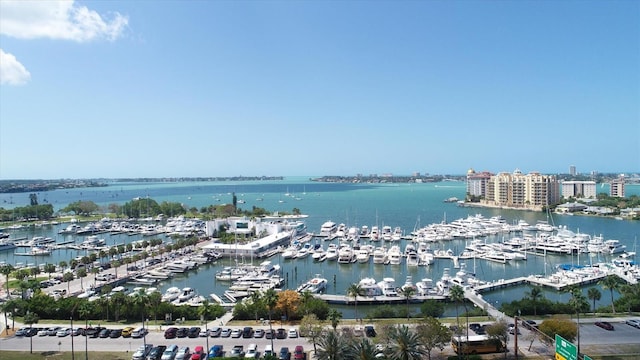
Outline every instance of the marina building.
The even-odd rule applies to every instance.
[[[595,199],[597,194],[596,185],[595,181],[561,181],[561,193],[563,198],[588,198]]]
[[[616,179],[610,182],[610,194],[608,194],[612,197],[617,197],[624,198],[625,196],[625,180],[624,175],[621,175]]]
[[[496,207],[522,209],[540,211],[547,205],[553,205],[559,203],[560,197],[560,184],[556,177],[551,175],[543,175],[537,172],[532,172],[528,174],[523,174],[518,168],[512,173],[503,172],[490,177],[486,184],[486,195],[480,204]]]

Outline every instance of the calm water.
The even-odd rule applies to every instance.
[[[318,232],[322,223],[328,220],[353,226],[400,226],[407,234],[415,228],[442,221],[450,221],[476,214],[488,217],[500,215],[511,223],[523,219],[532,224],[547,218],[544,213],[476,208],[464,208],[442,201],[450,197],[464,198],[466,188],[463,182],[449,182],[421,184],[336,184],[311,182],[303,178],[290,178],[282,181],[254,182],[119,183],[101,188],[67,189],[36,193],[41,203],[50,202],[57,211],[73,201],[90,200],[104,207],[112,203],[122,204],[136,197],[149,197],[159,201],[181,202],[186,206],[198,208],[212,204],[231,203],[233,192],[246,203],[238,206],[248,209],[255,205],[273,211],[288,211],[297,208],[310,217],[306,220],[309,232]],[[395,277],[398,286],[403,284],[407,275],[411,275],[414,282],[422,278],[431,278],[436,282],[442,275],[444,268],[451,268],[452,276],[455,272],[451,260],[436,260],[432,266],[408,268],[404,265],[340,264],[334,262],[314,263],[311,257],[299,260],[282,260],[277,256],[270,260],[282,266],[288,287],[293,288],[319,273],[330,281],[327,293],[344,293],[348,285],[365,277],[373,277],[378,281],[385,277]],[[492,280],[553,272],[555,265],[562,263],[586,263],[607,259],[584,256],[580,258],[568,256],[547,256],[546,263],[542,257],[530,256],[528,261],[500,264],[479,260],[467,260],[467,269],[474,271],[481,280]],[[591,217],[553,215],[555,225],[565,225],[571,230],[596,235],[602,234],[606,239],[618,239],[632,251],[640,229],[640,222]],[[223,294],[227,284],[216,282],[213,274],[231,261],[220,261],[189,274],[161,284],[159,288],[192,286],[205,296],[213,292]],[[78,255],[85,255],[77,250],[55,250],[51,256],[41,257],[14,256],[12,251],[0,252],[0,261],[34,263],[68,261]],[[63,224],[46,228],[31,228],[12,232],[12,237],[30,237],[44,235],[53,237],[59,242],[71,240],[79,241],[80,237],[57,235]],[[0,194],[0,205],[7,208],[29,204],[29,193],[21,194]],[[492,302],[510,301],[521,297],[523,288],[512,288],[485,295]],[[138,240],[137,236],[102,234],[109,245],[125,243]],[[432,248],[452,249],[458,253],[465,247],[464,239],[433,244]],[[640,186],[627,186],[627,195],[640,194]],[[503,240],[501,235],[487,238],[487,243]],[[551,298],[563,296],[550,291],[546,295]],[[344,310],[346,316],[351,316],[349,308]]]

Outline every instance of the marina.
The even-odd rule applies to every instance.
[[[350,303],[345,294],[349,284],[372,278],[377,283],[388,277],[402,285],[408,275],[416,280],[414,285],[426,296],[439,297],[437,283],[442,280],[445,268],[450,270],[452,285],[459,270],[464,269],[485,285],[475,285],[476,291],[493,304],[511,299],[508,290],[540,284],[553,293],[562,288],[564,281],[551,277],[562,263],[589,267],[596,264],[610,264],[622,254],[634,252],[638,223],[602,218],[554,215],[554,231],[540,230],[547,220],[545,214],[493,209],[462,208],[453,203],[443,203],[442,199],[452,196],[463,197],[464,184],[449,183],[436,187],[430,184],[408,184],[401,186],[346,186],[303,182],[307,191],[296,204],[309,216],[304,221],[308,232],[320,234],[325,223],[334,222],[335,232],[326,232],[327,236],[307,236],[296,244],[296,252],[303,249],[303,255],[284,256],[285,245],[270,249],[260,257],[226,255],[195,266],[198,270],[183,270],[175,263],[173,269],[156,264],[147,266],[140,271],[127,274],[126,268],[118,271],[118,284],[130,283],[129,289],[137,286],[154,287],[163,292],[170,287],[193,287],[200,296],[228,305],[242,297],[242,291],[228,293],[232,277],[236,280],[241,276],[236,274],[224,278],[223,273],[240,265],[257,266],[265,260],[280,266],[280,289],[297,289],[316,276],[327,280],[322,296],[336,297],[334,301]],[[94,253],[107,252],[112,247],[132,245],[132,255],[141,252],[135,245],[156,238],[171,244],[171,234],[206,232],[206,223],[195,220],[167,216],[163,218],[132,222],[119,221],[110,228],[83,234],[59,233],[68,228],[83,229],[89,224],[63,223],[3,230],[11,239],[30,240],[37,236],[54,238],[50,254],[41,256],[16,256],[14,249],[0,252],[0,260],[16,266],[40,266],[48,262],[58,263]],[[239,192],[249,206],[260,204],[273,210],[286,209],[276,200],[283,196],[276,185],[270,192],[260,190],[252,195],[250,191]],[[206,204],[205,194],[213,192],[218,197],[230,190],[238,190],[221,184],[218,191],[204,188],[203,195],[189,194],[192,198]],[[606,252],[600,241],[615,240],[625,247],[625,252]],[[569,250],[554,251],[554,243],[570,244],[570,231],[577,241]],[[105,241],[94,248],[84,241],[91,235]],[[181,195],[159,195],[158,199],[177,200]],[[338,262],[339,249],[347,246],[352,250],[343,252],[343,260]],[[584,277],[581,283],[586,286],[597,279]],[[428,210],[418,206],[424,202],[434,204]],[[353,207],[363,199],[370,199],[360,208]],[[335,235],[341,223],[344,236]],[[627,278],[633,282],[633,272],[627,273]],[[376,303],[367,299],[363,295],[363,303]],[[396,200],[390,203],[386,194]],[[256,198],[263,198],[259,203],[253,203]],[[198,250],[189,256],[200,255]],[[144,235],[155,230],[155,235]]]

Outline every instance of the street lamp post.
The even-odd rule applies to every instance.
[[[74,347],[74,337],[72,333],[70,335],[71,339],[71,356],[72,360],[75,360]],[[70,319],[70,327],[72,332],[73,332],[73,314],[71,314]]]

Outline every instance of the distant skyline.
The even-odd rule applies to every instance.
[[[0,179],[137,178],[235,176],[306,176],[372,174],[465,174],[467,170],[567,173],[573,164],[579,173],[640,173],[640,1],[269,1],[0,1]]]

